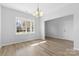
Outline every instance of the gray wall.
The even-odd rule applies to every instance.
[[[1,26],[3,26],[1,28],[2,32],[1,30],[2,38],[2,45],[12,44],[13,43],[26,41],[35,39],[39,39],[40,38],[39,29],[39,21],[36,19],[31,15],[27,13],[25,13],[15,10],[9,8],[3,7],[2,8],[2,21],[0,22],[2,22]],[[16,24],[15,26],[16,22],[16,17],[18,17],[19,16],[26,17],[28,19],[35,20],[35,25],[36,23],[35,27],[36,31],[35,29],[35,33],[30,34],[16,35]]]
[[[1,45],[1,5],[0,7],[0,47]]]
[[[58,18],[52,20],[46,21],[45,26],[45,32],[46,36],[50,37],[61,38],[61,39],[74,40],[72,39],[73,25],[73,15],[68,15],[70,16],[66,16]]]

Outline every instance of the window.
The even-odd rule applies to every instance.
[[[34,27],[35,29],[34,20],[27,19],[23,17],[16,17],[16,34],[22,34],[26,33],[24,34],[30,33],[34,33]]]

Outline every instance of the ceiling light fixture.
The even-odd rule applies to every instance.
[[[42,17],[43,16],[43,12],[40,10],[39,5],[38,3],[37,9],[33,14],[33,16],[38,17]]]

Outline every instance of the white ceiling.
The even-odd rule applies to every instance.
[[[36,11],[38,4],[36,3],[2,3],[0,4],[6,7],[18,10],[23,12],[27,12],[31,14],[35,11]],[[45,13],[43,14],[47,14],[58,9],[67,5],[69,4],[67,3],[39,3],[39,5],[40,9]]]

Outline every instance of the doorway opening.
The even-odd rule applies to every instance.
[[[74,43],[73,42],[75,41],[73,40],[73,34],[75,34],[73,33],[73,25],[74,23],[73,23],[73,15],[63,16],[63,17],[55,18],[55,19],[51,19],[51,20],[45,21],[45,39],[52,39],[57,42],[56,42],[61,43],[62,40],[62,43],[64,42],[64,43],[66,42],[66,44],[69,44],[70,46],[72,46],[72,49],[74,45],[73,45]],[[66,42],[67,41],[67,42]]]

